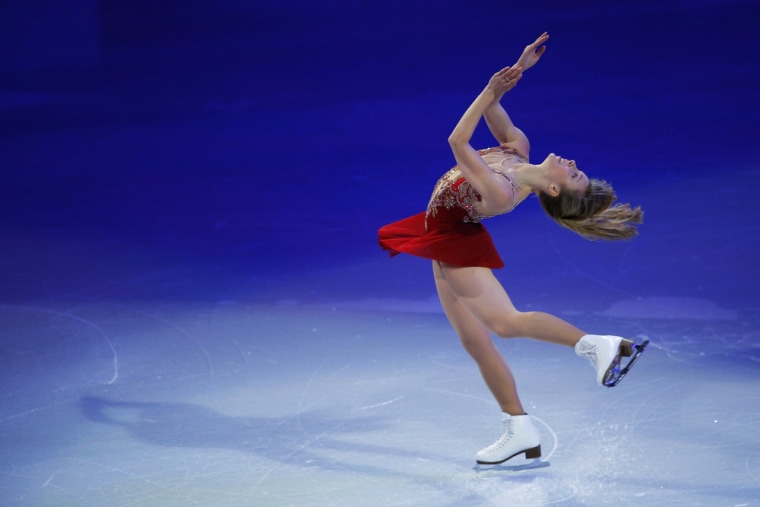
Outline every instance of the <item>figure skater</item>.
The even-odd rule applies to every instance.
[[[579,356],[589,359],[596,372],[596,383],[612,388],[624,376],[646,346],[618,336],[591,335],[552,315],[538,311],[524,312],[517,310],[491,269],[504,267],[490,236],[481,223],[484,218],[508,213],[532,194],[536,194],[546,213],[561,225],[591,240],[628,240],[637,234],[636,225],[642,221],[642,209],[618,203],[612,187],[604,181],[591,179],[570,160],[551,153],[539,164],[528,163],[529,142],[525,134],[515,126],[500,103],[502,96],[519,82],[524,72],[537,63],[545,51],[549,35],[544,33],[525,49],[515,65],[501,69],[492,76],[487,85],[465,112],[448,139],[457,164],[437,181],[426,211],[384,226],[379,231],[379,244],[393,256],[403,252],[432,260],[435,283],[443,310],[466,350],[476,362],[483,378],[502,411],[503,435],[492,444],[475,454],[478,464],[497,464],[524,453],[526,458],[540,458],[540,436],[521,402],[512,373],[491,338],[491,333],[503,338],[526,337],[572,347]],[[477,151],[469,143],[482,116],[499,145],[495,147]],[[627,365],[621,368],[621,357],[629,357]]]

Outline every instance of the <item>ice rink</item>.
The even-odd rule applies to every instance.
[[[11,507],[358,506],[760,506],[760,227],[757,220],[760,127],[759,6],[750,1],[538,2],[534,5],[487,1],[358,3],[289,1],[248,3],[231,0],[214,5],[136,7],[101,1],[99,54],[95,64],[0,69],[0,505]],[[525,339],[498,341],[542,437],[542,461],[511,460],[501,467],[476,467],[474,454],[499,436],[499,409],[439,307],[429,261],[407,256],[389,257],[377,247],[376,228],[425,209],[434,181],[454,163],[446,137],[493,72],[515,61],[523,47],[545,30],[552,35],[545,55],[502,103],[531,140],[533,162],[552,152],[576,159],[583,171],[614,183],[620,200],[642,206],[646,215],[638,239],[618,244],[588,242],[555,225],[531,198],[512,213],[485,222],[507,266],[496,272],[518,309],[551,312],[590,332],[652,342],[626,380],[612,390],[595,386],[593,369],[569,349]],[[493,146],[483,124],[472,144]]]

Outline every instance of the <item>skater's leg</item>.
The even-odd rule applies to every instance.
[[[459,267],[443,264],[438,267],[437,278],[443,278],[459,303],[467,309],[469,313],[485,326],[500,337],[508,338],[515,337],[525,337],[573,347],[585,333],[581,330],[563,320],[544,312],[521,312],[516,310],[505,290],[490,269],[477,267]]]
[[[442,280],[450,294],[450,298],[464,308],[461,313],[466,313],[495,334],[504,338],[519,337],[532,338],[573,347],[578,355],[589,359],[597,374],[597,383],[601,385],[616,385],[614,378],[623,378],[614,372],[620,372],[623,376],[628,370],[619,367],[621,357],[630,356],[633,350],[637,350],[636,359],[645,345],[638,346],[631,341],[618,336],[589,335],[563,320],[544,312],[521,312],[516,309],[505,291],[490,269],[475,267],[457,267],[436,262],[435,267],[437,280]]]
[[[508,366],[494,344],[487,327],[474,317],[466,307],[460,302],[443,275],[441,266],[434,261],[434,270],[437,289],[444,310],[466,349],[475,360],[486,383],[499,404],[503,413],[502,418],[503,433],[496,441],[476,454],[476,461],[481,464],[497,464],[524,453],[527,458],[537,458],[541,456],[540,435],[533,425],[530,416],[525,413],[519,399],[514,379]]]
[[[524,414],[511,370],[494,344],[488,329],[471,314],[459,301],[442,274],[440,264],[434,261],[433,266],[436,286],[441,303],[450,323],[458,334],[463,345],[467,351],[476,362],[486,384],[503,412],[514,415]]]

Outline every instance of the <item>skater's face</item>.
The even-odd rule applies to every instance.
[[[557,195],[560,190],[564,190],[579,194],[585,192],[589,184],[589,180],[586,174],[577,168],[575,161],[566,159],[552,153],[548,156],[544,162],[549,178],[553,185],[549,190],[553,195],[556,191]]]

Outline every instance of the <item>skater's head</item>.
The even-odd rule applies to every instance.
[[[558,186],[557,191],[538,191],[540,201],[546,213],[561,225],[590,240],[614,240],[629,239],[637,235],[636,225],[642,222],[643,213],[639,207],[633,208],[628,204],[612,204],[617,197],[611,185],[599,179],[590,179],[583,189],[579,189],[577,185]]]
[[[585,192],[589,185],[589,179],[585,173],[577,167],[575,160],[566,159],[551,152],[539,166],[543,177],[539,189],[543,192],[555,197],[564,191],[571,192],[579,194]]]

